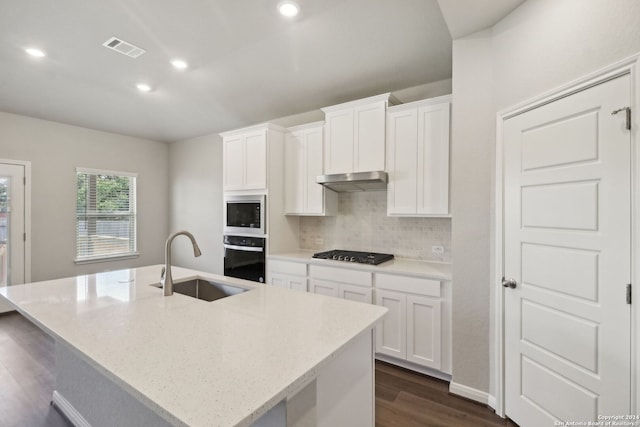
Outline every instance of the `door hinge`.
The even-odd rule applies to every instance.
[[[26,180],[26,176],[24,176],[23,179],[23,185],[27,186],[26,185],[27,181]]]
[[[611,115],[615,115],[625,110],[625,114],[626,124],[625,126],[627,130],[631,130],[631,108],[629,107],[622,107],[622,108],[612,111]]]
[[[626,300],[627,304],[631,304],[632,302],[632,286],[631,284],[627,284],[626,287]]]

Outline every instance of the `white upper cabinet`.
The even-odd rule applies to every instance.
[[[393,97],[388,93],[377,96],[324,108],[322,110],[325,114],[325,135],[324,174],[375,171],[385,170],[385,120],[388,103],[395,101]]]
[[[449,214],[449,141],[451,96],[444,96],[436,98],[390,107],[387,112],[387,170],[389,174],[388,195],[388,216],[445,216]]]
[[[316,176],[323,174],[323,122],[316,122],[287,129],[285,136],[285,178],[284,182],[285,194],[285,213],[291,215],[335,215],[337,208],[337,193],[326,189],[316,182]]]
[[[222,133],[223,141],[223,191],[250,190],[267,190],[267,155],[269,134],[273,125],[265,124],[243,129]]]

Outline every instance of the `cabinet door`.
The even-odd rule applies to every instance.
[[[241,136],[224,138],[223,141],[223,152],[224,190],[238,190],[243,189],[244,181],[244,144]]]
[[[328,174],[333,173],[344,173],[353,172],[354,148],[354,122],[353,109],[346,109],[348,110],[339,111],[326,114],[325,137],[325,152],[324,173]]]
[[[385,135],[386,105],[385,101],[373,104],[354,108],[354,162],[353,166],[355,172],[385,170]]]
[[[287,283],[287,279],[286,275],[279,273],[271,273],[270,276],[270,285],[286,288],[288,287]]]
[[[293,133],[287,133],[285,139],[285,180],[284,184],[285,190],[285,213],[290,214],[299,214],[304,213],[304,207],[305,173],[304,132],[295,132]]]
[[[305,160],[306,164],[305,177],[305,213],[309,213],[320,214],[324,212],[324,187],[316,183],[316,177],[323,174],[323,130],[321,126],[316,129],[311,129],[306,132],[305,137]]]
[[[425,297],[408,295],[406,300],[407,318],[407,360],[425,366],[436,369],[441,369],[441,301]]]
[[[340,296],[339,295],[339,285],[336,283],[325,281],[311,279],[309,283],[310,288],[309,291],[318,294],[336,297]]]
[[[406,359],[406,296],[401,293],[383,290],[376,290],[376,305],[387,307],[389,310],[383,321],[376,326],[376,352],[385,354],[399,358]]]
[[[289,276],[288,279],[288,288],[299,291],[303,292],[307,292],[307,281],[306,277]]]
[[[417,210],[418,126],[418,114],[417,109],[411,109],[388,114],[388,128],[387,167],[389,175],[387,211],[389,215],[405,215],[416,214]]]
[[[267,161],[267,135],[265,130],[259,132],[251,133],[244,136],[245,146],[244,181],[244,189],[266,189],[267,185],[266,173]]]
[[[449,153],[450,103],[421,107],[418,111],[418,150],[417,211],[422,214],[449,214]]]
[[[341,284],[340,291],[339,293],[341,298],[349,300],[367,303],[372,304],[372,288],[363,287],[346,284]]]

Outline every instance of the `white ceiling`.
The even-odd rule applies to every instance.
[[[525,1],[523,0],[438,0],[442,12],[446,23],[453,39],[457,39],[490,27]]]
[[[96,129],[163,141],[175,141],[261,122],[346,101],[451,78],[451,37],[437,1],[474,2],[478,0],[298,0],[303,12],[293,20],[283,19],[276,12],[277,0],[121,0],[99,1],[73,0],[0,0],[0,110]],[[141,58],[133,59],[104,48],[102,44],[113,35],[148,50]],[[47,58],[35,59],[26,55],[23,50],[31,45],[47,51]],[[174,57],[184,58],[191,67],[180,73],[168,63]],[[151,93],[141,93],[134,87],[139,80],[147,82],[154,88]],[[453,7],[464,12],[464,4]],[[450,10],[448,21],[456,14]]]

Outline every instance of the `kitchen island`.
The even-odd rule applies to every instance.
[[[373,343],[372,329],[385,314],[386,308],[322,296],[295,292],[266,285],[173,267],[174,282],[202,277],[212,281],[250,289],[246,292],[212,302],[207,302],[179,294],[164,297],[161,289],[150,285],[158,283],[161,265],[0,288],[0,294],[22,314],[53,337],[56,342],[57,381],[53,401],[76,425],[106,425],[277,426],[374,425]]]

